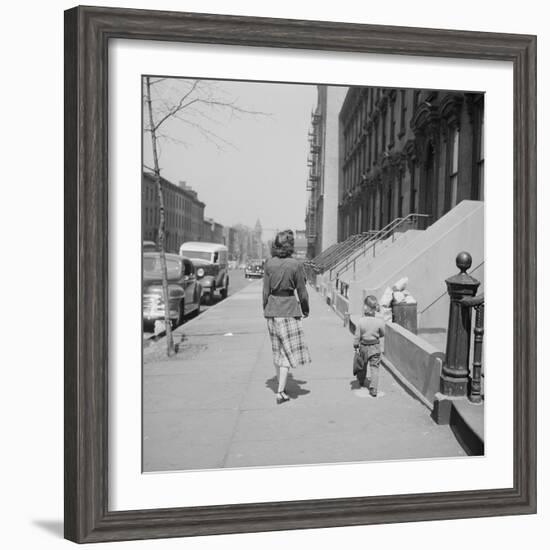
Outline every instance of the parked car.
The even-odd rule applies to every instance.
[[[158,248],[155,242],[151,241],[143,241],[142,251],[145,252],[153,252],[158,251]]]
[[[200,311],[200,307],[202,292],[201,286],[197,279],[194,266],[189,259],[178,255],[166,253],[166,258],[168,281],[169,305],[169,316],[174,328],[183,322],[184,317],[192,313],[198,315]],[[165,320],[165,306],[163,296],[160,253],[156,252],[144,252],[143,257],[143,323],[150,324],[157,320]]]
[[[246,266],[245,271],[245,278],[262,278],[264,274],[264,260],[260,259],[255,260],[250,260]]]
[[[189,258],[193,263],[196,269],[196,276],[201,285],[204,298],[207,303],[212,303],[215,292],[219,292],[221,299],[227,297],[229,286],[228,261],[228,250],[226,246],[221,244],[208,242],[184,242],[181,246],[179,251],[180,255]]]

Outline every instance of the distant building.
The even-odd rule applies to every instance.
[[[348,90],[348,87],[317,85],[317,106],[312,115],[310,133],[309,131],[310,151],[308,159],[309,173],[306,189],[309,193],[306,214],[306,232],[308,247],[307,256],[311,258],[321,253],[321,251],[336,243],[338,236],[338,185],[340,169],[339,121],[338,117]]]
[[[224,226],[223,231],[223,235],[224,243],[228,248],[229,259],[235,261],[239,260],[236,254],[237,242],[237,231],[234,227],[230,227]]]
[[[263,258],[264,254],[264,245],[262,239],[262,234],[263,230],[259,218],[256,222],[254,229],[254,254],[256,258]]]
[[[240,224],[235,225],[232,227],[234,234],[233,249],[229,251],[234,260],[241,264],[246,263],[249,259],[265,258],[268,253],[266,246],[261,239],[263,230],[259,219],[254,229]]]
[[[295,230],[295,257],[298,259],[305,259],[307,255],[307,250],[308,246],[306,234],[306,230]]]
[[[224,233],[224,227],[210,218],[205,218],[203,221],[203,226],[202,235],[199,240],[221,244],[225,244]]]
[[[353,87],[348,90],[340,115],[340,138],[341,168],[338,192],[338,241],[345,240],[348,236],[369,230],[381,229],[395,219],[414,213],[430,215],[428,224],[434,222],[463,200],[483,200],[484,192],[483,167],[484,162],[483,125],[484,94],[447,91],[358,87]]]
[[[198,199],[197,193],[183,182],[176,185],[161,177],[165,211],[165,219],[166,251],[173,252],[178,252],[183,241],[196,241],[201,239],[205,204]],[[157,242],[160,211],[158,194],[153,173],[143,171],[142,178],[142,240]]]

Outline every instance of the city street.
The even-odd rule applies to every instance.
[[[388,372],[381,370],[379,397],[371,398],[366,389],[358,389],[352,373],[352,338],[340,319],[310,287],[311,316],[303,322],[314,363],[291,374],[287,390],[292,400],[279,406],[275,403],[276,380],[272,363],[270,342],[262,315],[261,298],[261,281],[248,281],[238,293],[234,284],[232,295],[178,328],[173,335],[180,351],[174,358],[166,359],[162,339],[144,350],[143,385],[143,466],[145,471],[156,471],[324,463],[459,456],[465,455],[448,427],[435,425],[427,409],[404,391]]]
[[[228,296],[232,296],[250,283],[252,281],[245,278],[244,269],[235,269],[229,271],[230,282]],[[157,338],[154,333],[151,326],[148,330],[143,330],[143,345],[145,349]],[[214,299],[212,304],[201,303],[201,311],[199,315],[201,315],[217,304],[222,300],[218,293],[214,298]],[[185,320],[183,324],[189,322],[194,316],[188,316]],[[157,336],[162,339],[164,332]]]

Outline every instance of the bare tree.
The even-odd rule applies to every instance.
[[[163,298],[165,306],[165,319],[167,355],[171,357],[175,352],[172,331],[169,315],[169,293],[166,261],[165,212],[160,163],[159,145],[161,140],[171,141],[184,146],[190,145],[183,140],[175,138],[169,128],[171,123],[176,122],[187,126],[219,149],[235,146],[216,131],[222,124],[230,122],[231,118],[243,115],[268,115],[264,113],[243,108],[215,81],[166,78],[154,78],[147,76],[144,83],[144,101],[147,112],[144,131],[150,135],[153,161],[153,167],[143,166],[153,172],[159,203],[158,245],[160,252]]]

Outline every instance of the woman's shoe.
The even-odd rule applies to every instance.
[[[290,400],[290,398],[284,391],[282,392],[278,392],[277,395],[277,404],[281,404]]]

